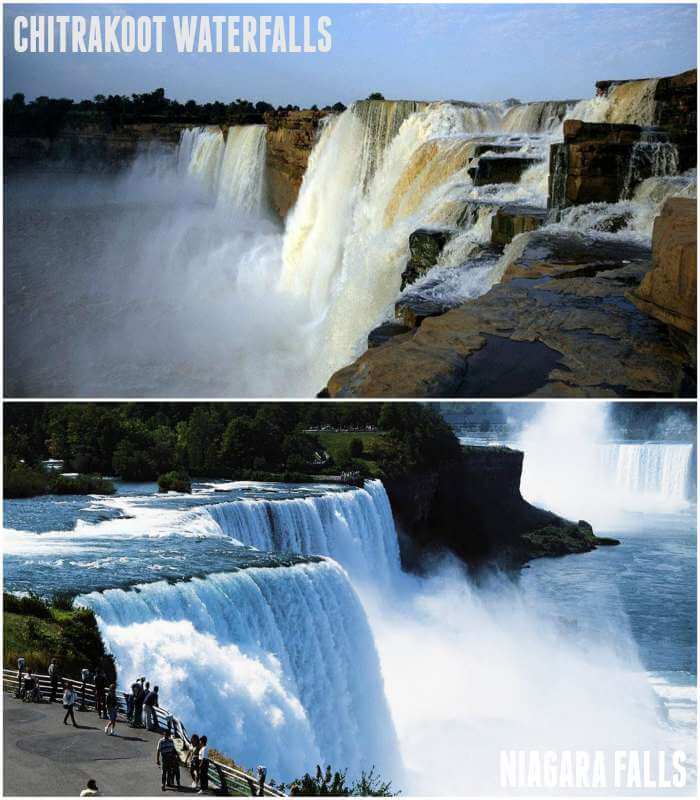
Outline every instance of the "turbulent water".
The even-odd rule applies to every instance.
[[[8,179],[6,190],[7,384],[10,395],[113,396],[115,384],[124,396],[309,396],[320,390],[334,371],[365,350],[368,331],[392,315],[408,253],[408,236],[420,226],[450,228],[455,232],[435,268],[409,291],[450,306],[486,292],[503,271],[497,257],[487,247],[495,205],[514,202],[546,207],[549,145],[560,138],[564,118],[649,123],[654,97],[648,81],[615,86],[607,96],[579,102],[469,104],[452,102],[361,101],[341,114],[326,119],[311,155],[299,196],[283,227],[269,212],[265,170],[266,130],[261,124],[223,129],[213,126],[185,130],[176,151],[149,146],[127,174],[117,178],[55,175]],[[556,227],[597,236],[629,237],[648,243],[654,217],[668,194],[695,195],[695,173],[679,176],[676,148],[666,142],[641,143],[630,171],[628,197],[615,205],[595,204],[567,210]],[[517,183],[475,186],[467,170],[474,165],[475,141],[494,145],[496,155],[519,154],[538,159]],[[637,176],[652,174],[639,185]]]
[[[245,484],[196,485],[194,495],[157,495],[153,486],[138,486],[109,498],[43,498],[5,502],[4,569],[7,589],[50,594],[58,589],[80,593],[78,602],[93,608],[125,685],[140,673],[159,683],[163,705],[245,765],[266,764],[271,778],[289,779],[320,762],[358,772],[374,765],[407,794],[499,794],[498,752],[503,748],[693,750],[695,737],[695,534],[686,489],[692,463],[688,445],[659,442],[642,445],[588,440],[607,432],[605,416],[587,411],[580,433],[573,436],[569,404],[551,404],[528,428],[519,443],[525,448],[524,492],[541,505],[593,520],[598,533],[620,537],[623,545],[580,556],[534,562],[518,581],[497,574],[474,583],[448,558],[420,577],[401,572],[396,529],[383,485],[371,480],[363,490],[319,485]],[[580,499],[586,476],[578,470],[590,458],[606,478]],[[538,447],[548,450],[556,474],[538,456]],[[615,491],[607,485],[604,503],[597,490],[616,479]]]

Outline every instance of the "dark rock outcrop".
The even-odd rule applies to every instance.
[[[643,313],[626,298],[626,292],[637,287],[651,267],[651,252],[638,244],[591,239],[577,234],[535,231],[520,237],[501,281],[488,292],[438,317],[425,319],[413,335],[401,336],[375,348],[332,376],[327,386],[330,397],[680,397],[695,396],[695,376],[687,353],[670,337],[666,326]]]
[[[422,228],[414,231],[409,235],[409,244],[410,258],[401,277],[401,290],[413,283],[428,272],[436,264],[443,249],[452,236],[452,232],[447,230]]]
[[[517,567],[532,558],[590,551],[603,542],[597,539],[586,522],[575,523],[529,504],[520,493],[523,453],[508,447],[462,447],[461,459],[433,472],[410,475],[384,481],[399,531],[403,561],[408,568],[419,568],[426,554],[447,549],[471,565],[495,562],[508,567]]]
[[[411,331],[411,328],[396,322],[386,322],[372,330],[368,336],[368,348],[376,347],[385,343],[393,337],[402,335]]]
[[[417,294],[407,293],[395,305],[395,316],[398,322],[407,330],[411,330],[420,326],[425,319],[442,315],[453,306],[449,304]]]
[[[696,320],[697,310],[697,207],[695,199],[669,198],[654,223],[652,250],[652,269],[646,275],[639,286],[628,293],[629,299],[644,312],[688,336],[694,342],[697,330]]]
[[[542,226],[545,222],[547,217],[546,209],[530,206],[507,205],[498,209],[492,219],[491,234],[491,243],[497,246],[504,247],[518,234],[535,230]]]
[[[272,112],[265,114],[264,121],[267,126],[266,143],[266,161],[270,199],[273,207],[283,219],[287,214],[296,201],[306,170],[310,154],[316,139],[321,119],[325,116],[325,112],[307,110],[295,111]]]
[[[475,186],[504,183],[518,183],[524,171],[538,162],[540,160],[524,156],[482,156],[477,160],[475,165],[469,167],[468,172],[473,181]]]

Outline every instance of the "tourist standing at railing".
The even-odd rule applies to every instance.
[[[198,785],[199,771],[199,758],[200,742],[199,737],[196,733],[191,735],[186,763],[189,767],[190,774],[192,778],[192,788],[196,788]]]
[[[203,793],[208,790],[209,774],[208,740],[206,734],[200,738],[199,761],[199,793]]]
[[[89,680],[90,676],[90,672],[88,668],[83,668],[81,671],[81,677],[82,681],[81,688],[81,702],[78,710],[83,711],[83,712],[87,710],[86,701],[86,685]]]
[[[145,690],[143,685],[145,681],[144,676],[137,681],[137,690],[134,699],[134,710],[132,723],[133,727],[142,727],[142,715],[143,705],[145,698]]]
[[[62,700],[64,709],[66,709],[66,713],[64,717],[63,724],[68,725],[67,719],[70,718],[74,727],[78,727],[74,715],[74,707],[77,698],[70,682],[66,682]]]
[[[112,683],[109,688],[106,695],[106,706],[108,722],[104,730],[106,735],[114,735],[117,718],[117,712],[118,704],[116,690],[116,684]]]
[[[158,686],[154,686],[153,690],[149,691],[146,695],[144,701],[145,721],[146,728],[150,731],[158,731],[159,729],[155,708],[158,707]]]
[[[51,691],[49,701],[51,703],[55,702],[57,698],[60,676],[60,670],[57,659],[53,658],[48,668],[48,674],[50,679]]]
[[[95,683],[96,709],[99,718],[107,719],[105,701],[106,677],[102,669],[98,666],[95,671]]]
[[[260,764],[257,768],[258,779],[259,795],[260,797],[264,796],[264,788],[266,776],[266,767]]]
[[[19,657],[17,662],[18,666],[17,685],[16,697],[21,698],[23,695],[23,681],[25,666],[25,660],[23,657]]]

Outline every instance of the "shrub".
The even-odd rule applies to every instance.
[[[25,596],[19,596],[4,592],[3,595],[3,608],[4,612],[25,615],[31,615],[41,619],[51,619],[51,613],[48,605],[36,595],[32,594]]]
[[[22,462],[5,463],[4,473],[4,498],[26,498],[46,493],[48,477],[41,468],[33,468]]]
[[[47,493],[61,495],[107,494],[115,494],[115,489],[114,484],[110,481],[94,475],[78,475],[73,477],[69,477],[64,475],[57,475],[49,480]]]
[[[353,438],[350,443],[349,448],[349,453],[352,458],[358,458],[362,456],[364,452],[364,444],[361,438]]]
[[[159,476],[158,481],[159,490],[162,492],[173,491],[185,493],[192,493],[192,484],[190,476],[182,470],[174,470]]]

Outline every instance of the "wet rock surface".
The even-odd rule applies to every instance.
[[[489,184],[512,183],[517,183],[525,170],[539,162],[538,159],[522,156],[481,156],[474,166],[469,167],[468,172],[475,186],[481,186]]]
[[[413,283],[428,272],[436,264],[443,249],[454,233],[448,230],[421,228],[412,232],[409,238],[409,244],[410,258],[401,277],[401,290]]]
[[[695,396],[695,375],[687,355],[673,342],[665,325],[641,312],[625,295],[638,286],[651,267],[651,252],[637,243],[592,239],[576,234],[539,231],[522,236],[511,254],[502,281],[484,295],[438,317],[425,319],[413,336],[403,336],[376,347],[333,375],[327,386],[330,397],[458,397],[467,396],[516,397],[662,397]]]
[[[535,230],[542,226],[545,222],[547,217],[547,210],[533,206],[509,204],[498,209],[492,219],[491,234],[491,243],[498,246],[505,247],[518,234]]]

